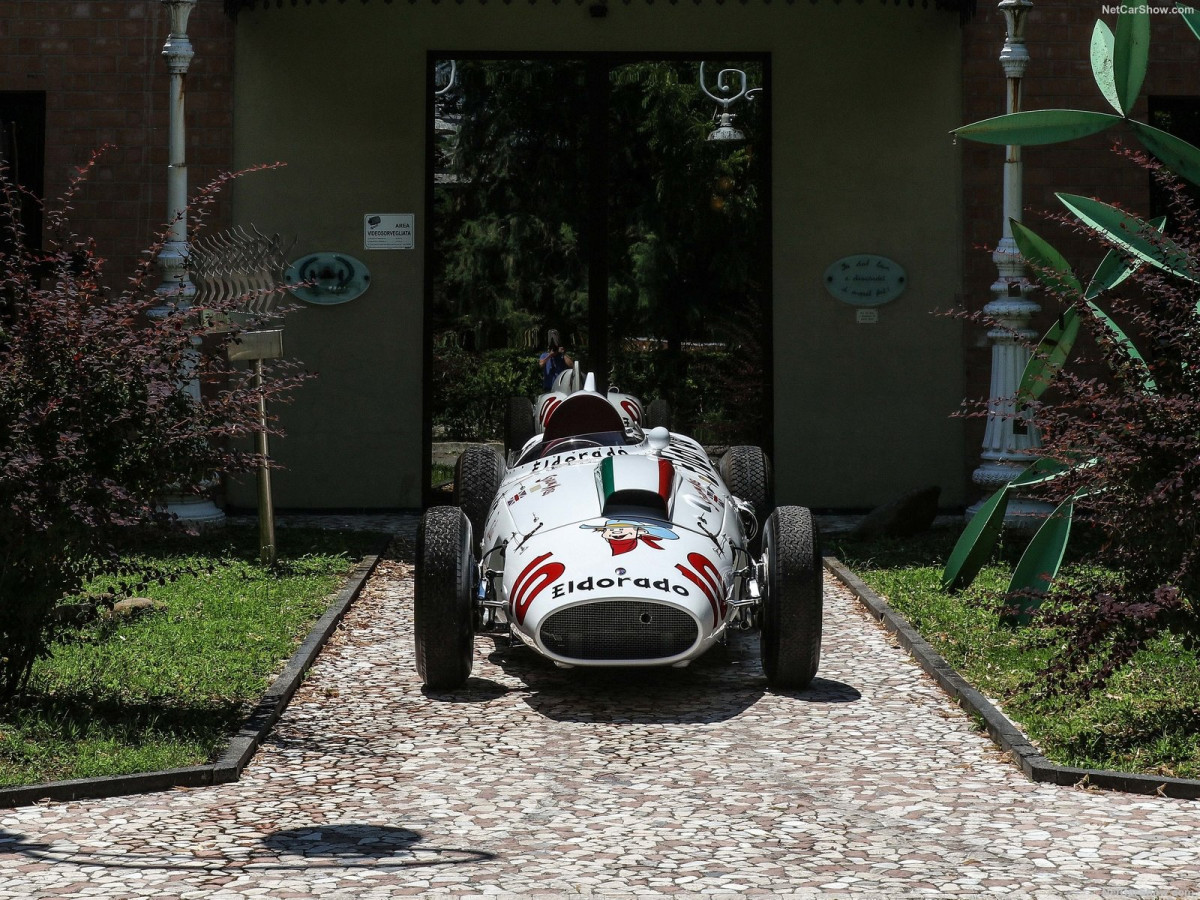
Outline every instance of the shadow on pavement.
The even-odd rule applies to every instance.
[[[733,718],[753,706],[767,691],[808,703],[852,703],[861,699],[861,693],[853,686],[831,679],[816,677],[804,691],[771,690],[762,671],[757,632],[734,632],[725,646],[717,646],[687,667],[595,667],[560,668],[514,638],[490,635],[493,647],[486,660],[523,686],[507,685],[486,677],[472,677],[461,687],[451,690],[422,689],[422,694],[432,701],[465,704],[483,704],[516,691],[533,711],[554,721],[593,722],[624,724],[694,724],[713,723]]]
[[[478,677],[470,677],[461,687],[450,690],[436,690],[425,687],[421,687],[421,692],[430,699],[444,702],[459,703],[480,703],[496,699],[508,693],[511,688],[489,679]]]
[[[498,640],[489,660],[528,686],[522,699],[531,709],[551,720],[627,724],[660,723],[706,723],[726,720],[748,709],[763,693],[766,686],[760,670],[751,662],[748,666],[737,646],[715,647],[686,668],[644,667],[560,668],[524,645]]]
[[[233,871],[241,872],[304,871],[316,869],[377,868],[409,868],[450,865],[485,861],[497,858],[495,853],[472,849],[423,845],[421,832],[386,825],[344,824],[313,825],[276,831],[263,838],[263,850],[228,855],[218,850],[199,847],[190,860],[176,848],[161,848],[142,838],[125,844],[120,851],[82,851],[71,849],[56,850],[52,844],[30,842],[22,835],[0,829],[0,854],[19,854],[38,861],[86,867],[98,866],[106,869],[188,871],[217,875]]]
[[[341,861],[332,865],[341,865],[357,861],[374,865],[413,866],[456,864],[494,859],[496,855],[490,852],[459,848],[434,847],[422,845],[423,834],[409,829],[365,824],[330,824],[277,830],[263,839],[264,846],[280,856],[301,856],[306,860],[302,867],[313,867],[312,861],[331,858]],[[436,858],[427,858],[432,853]]]
[[[728,720],[750,708],[769,689],[759,661],[757,633],[735,633],[726,646],[717,646],[686,668],[630,667],[560,669],[528,648],[499,639],[489,660],[527,685],[523,698],[530,708],[551,720],[624,724],[702,724]],[[835,680],[816,678],[806,691],[773,691],[808,703],[848,703],[862,698],[859,690]]]
[[[788,696],[804,702],[817,703],[848,703],[860,700],[862,696],[860,691],[853,687],[842,682],[830,679],[825,679],[818,676],[814,678],[807,688],[800,690],[790,690],[772,689],[771,693],[781,696]]]
[[[297,828],[282,829],[270,834],[263,842],[266,847],[280,854],[367,857],[377,858],[411,850],[422,838],[421,833],[408,829],[394,827],[356,824],[314,825]]]
[[[0,855],[7,854],[14,854],[35,855],[49,850],[51,845],[31,842],[23,835],[0,828]]]

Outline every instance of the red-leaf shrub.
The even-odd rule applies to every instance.
[[[235,439],[252,433],[257,421],[258,396],[249,373],[227,363],[223,345],[237,334],[207,335],[201,311],[193,306],[156,319],[147,313],[165,301],[155,293],[154,246],[121,291],[108,290],[94,242],[71,231],[68,218],[71,202],[98,161],[96,155],[79,171],[62,198],[45,209],[48,237],[44,251],[29,248],[19,216],[21,191],[0,167],[0,610],[0,699],[19,690],[44,647],[48,612],[65,593],[76,591],[87,576],[115,568],[114,538],[134,526],[167,520],[157,503],[169,486],[173,492],[196,492],[213,473],[249,470],[259,461]],[[294,364],[278,366],[264,390],[270,400],[280,400],[305,377]],[[233,176],[225,176],[201,192],[193,204],[198,228],[217,191]],[[216,315],[240,310],[245,298],[230,298],[207,308]],[[191,378],[204,387],[198,399],[180,387]],[[180,296],[167,296],[167,302],[186,307]],[[195,344],[204,339],[204,352],[195,352]]]
[[[1200,635],[1200,403],[1200,286],[1145,264],[1103,303],[1122,322],[1147,361],[1148,369],[1131,358],[1081,298],[1064,293],[1057,299],[1078,309],[1095,341],[1081,337],[1077,345],[1091,344],[1111,376],[1088,377],[1069,367],[1058,374],[1051,391],[1032,410],[1044,439],[1039,454],[1070,464],[1095,460],[1033,491],[1056,503],[1082,488],[1087,494],[1076,502],[1076,515],[1090,533],[1085,559],[1098,565],[1069,580],[1059,579],[1038,617],[1058,629],[1057,650],[1046,673],[1050,687],[1089,690],[1100,685],[1165,628]],[[1162,172],[1161,166],[1139,153],[1126,153],[1151,170],[1171,199],[1167,233],[1200,265],[1200,235],[1196,208],[1182,185]],[[1087,234],[1076,222],[1060,219]]]

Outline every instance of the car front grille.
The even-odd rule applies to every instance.
[[[682,609],[657,603],[633,600],[607,600],[573,606],[550,615],[541,625],[540,636],[542,643],[549,651],[563,658],[583,660],[645,660],[669,658],[683,653],[694,645],[699,635],[698,623],[691,615]]]

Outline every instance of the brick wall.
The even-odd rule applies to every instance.
[[[169,78],[161,52],[168,30],[168,15],[158,0],[8,0],[0,10],[0,91],[43,91],[46,96],[45,194],[59,196],[76,170],[97,147],[113,145],[79,196],[72,219],[77,232],[94,235],[109,262],[108,278],[119,285],[166,219],[167,105]],[[217,0],[200,0],[190,17],[188,32],[196,53],[187,78],[187,157],[190,187],[195,188],[232,164],[232,27]]]
[[[1061,249],[1086,279],[1103,256],[1104,250],[1045,221],[1043,213],[1062,209],[1053,193],[1063,191],[1121,203],[1144,214],[1148,211],[1149,183],[1146,172],[1111,152],[1115,140],[1132,147],[1141,147],[1128,132],[1119,129],[1080,141],[1024,149],[1024,221]],[[1026,32],[1031,60],[1025,76],[1024,109],[1073,108],[1112,112],[1091,78],[1089,47],[1095,20],[1102,15],[1099,3],[1034,1]],[[989,288],[997,274],[989,254],[1000,238],[1003,148],[963,142],[965,304],[976,310],[991,299]],[[1004,18],[993,3],[981,3],[977,17],[964,28],[964,124],[1004,113],[1005,85],[998,57],[1005,35]],[[1142,97],[1131,116],[1145,122],[1147,95],[1200,96],[1200,43],[1176,15],[1153,15],[1150,62]],[[991,356],[980,328],[968,327],[966,334],[967,396],[981,398],[987,396]],[[968,472],[978,465],[983,426],[978,422],[968,429],[966,456]],[[1035,328],[1047,328],[1053,310],[1047,310]],[[1116,16],[1102,16],[1114,28]]]

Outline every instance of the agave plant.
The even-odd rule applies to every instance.
[[[1131,339],[1096,301],[1146,264],[1186,282],[1200,285],[1200,259],[1166,233],[1166,217],[1146,221],[1095,199],[1058,192],[1057,197],[1072,218],[1111,247],[1085,288],[1063,256],[1050,243],[1016,220],[1011,220],[1013,239],[1041,282],[1051,291],[1072,301],[1041,339],[1024,372],[1017,393],[1018,410],[1039,399],[1060,372],[1073,351],[1085,319],[1090,319],[1088,333],[1120,351],[1122,374],[1131,374],[1142,392],[1153,395],[1159,388],[1151,367]],[[1053,143],[1093,135],[1123,123],[1148,152],[1183,179],[1200,186],[1200,149],[1164,131],[1128,118],[1141,90],[1149,55],[1150,24],[1146,9],[1137,7],[1118,16],[1115,33],[1102,21],[1096,22],[1091,41],[1091,65],[1097,87],[1116,113],[1060,109],[1018,112],[959,127],[952,133],[970,140],[1003,145],[1035,145]],[[1098,465],[1098,459],[1078,453],[1069,459],[1038,458],[1021,474],[986,500],[960,536],[943,573],[943,588],[954,591],[970,584],[991,554],[1001,534],[1008,501],[1014,491],[1047,483]],[[1093,477],[1088,486],[1069,491],[1031,539],[1012,576],[1008,591],[1018,604],[1006,617],[1013,624],[1027,621],[1056,576],[1069,543],[1076,502],[1106,488]],[[1177,11],[1193,33],[1200,39],[1200,13],[1181,6]]]

